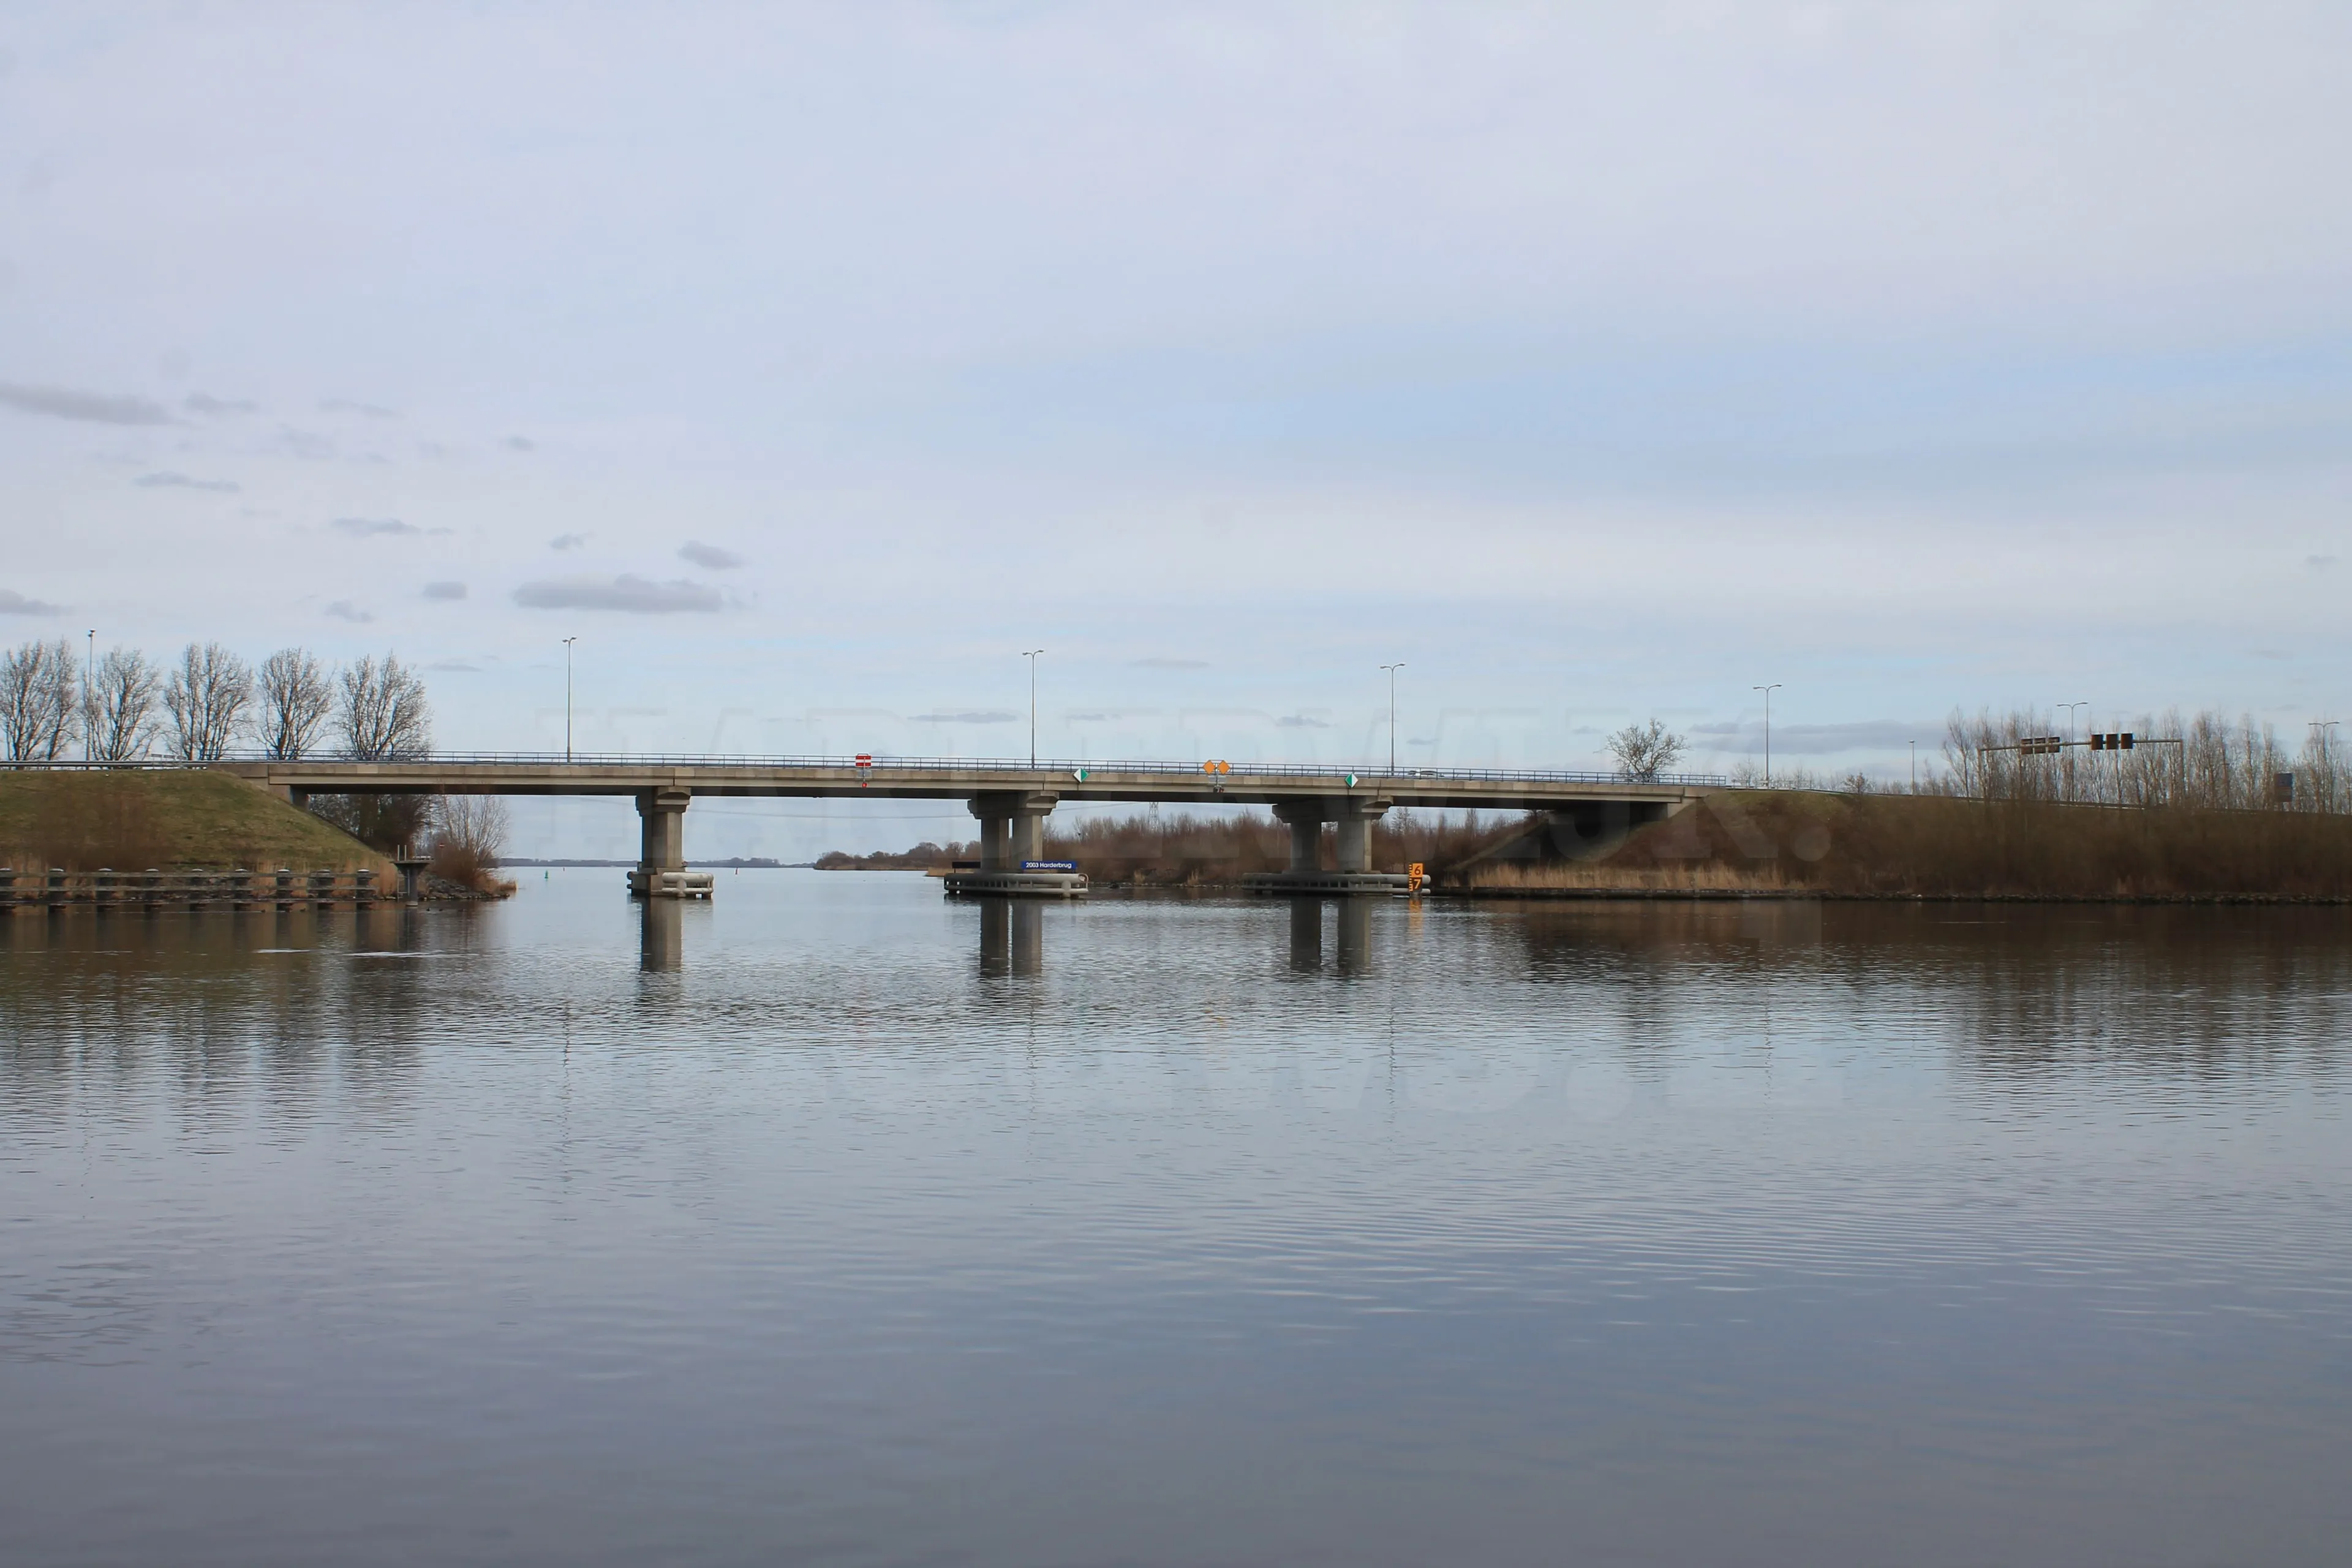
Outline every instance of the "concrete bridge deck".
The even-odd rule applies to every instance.
[[[1201,764],[1155,761],[1013,761],[877,757],[867,765],[842,757],[549,754],[453,752],[410,760],[360,762],[331,758],[292,760],[236,758],[210,764],[278,792],[633,795],[650,790],[682,789],[695,795],[950,799],[1003,791],[1045,791],[1069,800],[1274,805],[1286,801],[1331,795],[1380,796],[1399,806],[1456,809],[1555,808],[1586,801],[1675,802],[1731,784],[1727,777],[1690,774],[1666,775],[1655,783],[1634,783],[1607,773],[1517,770],[1371,770],[1331,764],[1234,764],[1229,773],[1209,774]]]

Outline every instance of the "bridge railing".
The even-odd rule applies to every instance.
[[[385,765],[687,767],[717,769],[837,771],[850,776],[881,771],[1030,774],[1041,781],[1072,780],[1074,774],[1194,774],[1202,772],[1202,763],[1160,760],[928,758],[873,754],[867,761],[838,756],[635,752],[461,752],[437,751],[425,756],[375,760]],[[1356,780],[1356,786],[1465,783],[1611,784],[1630,782],[1623,773],[1607,771],[1433,768],[1393,770],[1337,763],[1234,763],[1230,773],[1214,775],[1220,784],[1252,779]],[[215,763],[147,757],[122,762],[0,761],[0,770],[52,771],[182,770],[211,767]],[[1644,783],[1668,786],[1727,787],[1735,781],[1720,774],[1664,773]],[[282,760],[257,752],[236,752],[216,759],[221,763],[342,763],[360,760],[322,755]]]

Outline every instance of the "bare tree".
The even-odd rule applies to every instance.
[[[371,656],[344,669],[340,678],[341,698],[335,720],[348,756],[361,761],[421,757],[430,752],[430,713],[422,680],[388,652],[380,664]]]
[[[156,734],[155,707],[161,681],[160,672],[149,663],[142,651],[117,647],[99,661],[87,682],[82,720],[91,761],[120,763],[148,755]]]
[[[50,643],[29,641],[0,656],[0,740],[5,740],[8,759],[22,762],[56,760],[77,731],[79,696],[75,651],[65,638]]]
[[[1667,731],[1654,716],[1645,726],[1633,723],[1611,737],[1606,744],[1624,777],[1631,782],[1654,783],[1682,756],[1685,746],[1684,737]]]
[[[163,700],[170,716],[169,748],[173,755],[190,762],[212,762],[225,755],[254,692],[254,674],[242,659],[218,643],[189,643],[164,689]]]
[[[509,828],[509,815],[504,801],[498,796],[457,795],[436,797],[432,816],[436,855],[446,847],[469,857],[477,866],[487,868],[497,866]]]
[[[315,657],[300,647],[287,647],[270,655],[260,668],[259,691],[262,706],[259,725],[264,750],[273,758],[293,760],[305,756],[317,746],[333,709],[333,689],[330,676]]]

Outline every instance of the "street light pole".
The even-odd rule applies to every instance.
[[[1764,784],[1768,789],[1770,785],[1770,751],[1769,746],[1770,693],[1785,683],[1776,683],[1750,688],[1763,693],[1765,707],[1764,728]]]
[[[2066,703],[2053,703],[2053,709],[2063,706],[2069,710],[2068,741],[2070,747],[2077,738],[2076,710],[2093,704],[2086,700]],[[2062,772],[2066,789],[2066,797],[2071,801],[2074,785],[2074,763],[2072,756],[2064,757]]]
[[[1916,795],[1916,742],[1915,738],[1908,742],[1910,750],[1910,793]]]
[[[573,658],[573,647],[577,637],[568,637],[562,640],[566,649],[566,761],[568,764],[572,760]]]
[[[1396,702],[1395,672],[1405,666],[1402,661],[1379,667],[1389,674],[1390,681],[1389,727],[1390,731],[1390,777],[1396,774]]]
[[[1030,766],[1034,769],[1036,765],[1036,668],[1035,660],[1045,650],[1024,650],[1022,656],[1029,661],[1030,692]]]
[[[87,763],[94,759],[94,738],[91,732],[93,713],[94,647],[95,630],[91,628],[87,633],[85,679],[82,696],[84,742],[84,760]]]

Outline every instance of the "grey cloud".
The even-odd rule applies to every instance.
[[[337,450],[331,438],[310,432],[303,431],[289,426],[281,429],[279,441],[292,456],[304,459],[321,460],[332,458]]]
[[[1860,750],[1902,750],[1909,741],[1940,742],[1945,729],[1941,723],[1908,724],[1889,720],[1832,724],[1773,724],[1769,741],[1775,754],[1822,755]],[[1760,723],[1718,723],[1694,725],[1691,734],[1730,743],[1760,746],[1763,731]]]
[[[47,616],[61,613],[62,606],[26,596],[11,590],[0,589],[0,615]]]
[[[152,426],[171,423],[171,416],[161,405],[135,396],[96,394],[49,386],[24,385],[0,383],[0,406],[70,420],[123,426]]]
[[[908,721],[919,723],[992,724],[1016,721],[1024,715],[1010,710],[960,710],[937,712],[911,716]]]
[[[609,579],[582,577],[529,582],[514,590],[514,602],[524,607],[549,609],[580,608],[648,614],[717,612],[724,605],[718,590],[687,580],[656,582],[626,574]]]
[[[2322,570],[2337,563],[2339,558],[2333,554],[2312,554],[2305,557],[2305,565]]]
[[[216,398],[200,392],[188,395],[183,401],[183,407],[193,413],[207,416],[243,415],[257,412],[257,405],[251,401]]]
[[[481,673],[481,666],[462,659],[449,659],[434,662],[426,666],[427,669],[437,672],[462,673]]]
[[[423,535],[423,529],[397,519],[370,519],[347,517],[333,520],[329,526],[354,537],[366,537],[383,535]]]
[[[375,618],[373,615],[360,608],[350,600],[338,600],[327,605],[324,613],[330,617],[356,624],[369,624]]]
[[[1306,728],[1323,729],[1330,727],[1326,721],[1304,715],[1296,715],[1276,719],[1277,727],[1302,729]]]
[[[743,557],[724,549],[690,540],[677,552],[679,557],[705,569],[717,571],[736,568],[744,564]]]
[[[520,452],[530,452],[536,450],[536,443],[526,437],[518,435],[506,437],[503,445],[509,449]]]
[[[140,488],[180,488],[223,493],[236,493],[241,488],[234,481],[201,479],[174,471],[160,471],[142,476],[132,482]]]
[[[426,599],[449,601],[463,600],[468,596],[467,587],[464,583],[451,580],[437,580],[425,584],[423,594]]]
[[[355,414],[375,419],[395,419],[401,417],[397,411],[379,405],[345,399],[333,399],[320,402],[318,405],[320,412]]]
[[[549,545],[551,549],[558,551],[568,551],[582,548],[587,542],[588,535],[575,533],[565,533],[551,539]]]
[[[1191,670],[1209,668],[1208,661],[1200,659],[1154,657],[1129,660],[1131,667],[1142,668],[1171,670]]]

